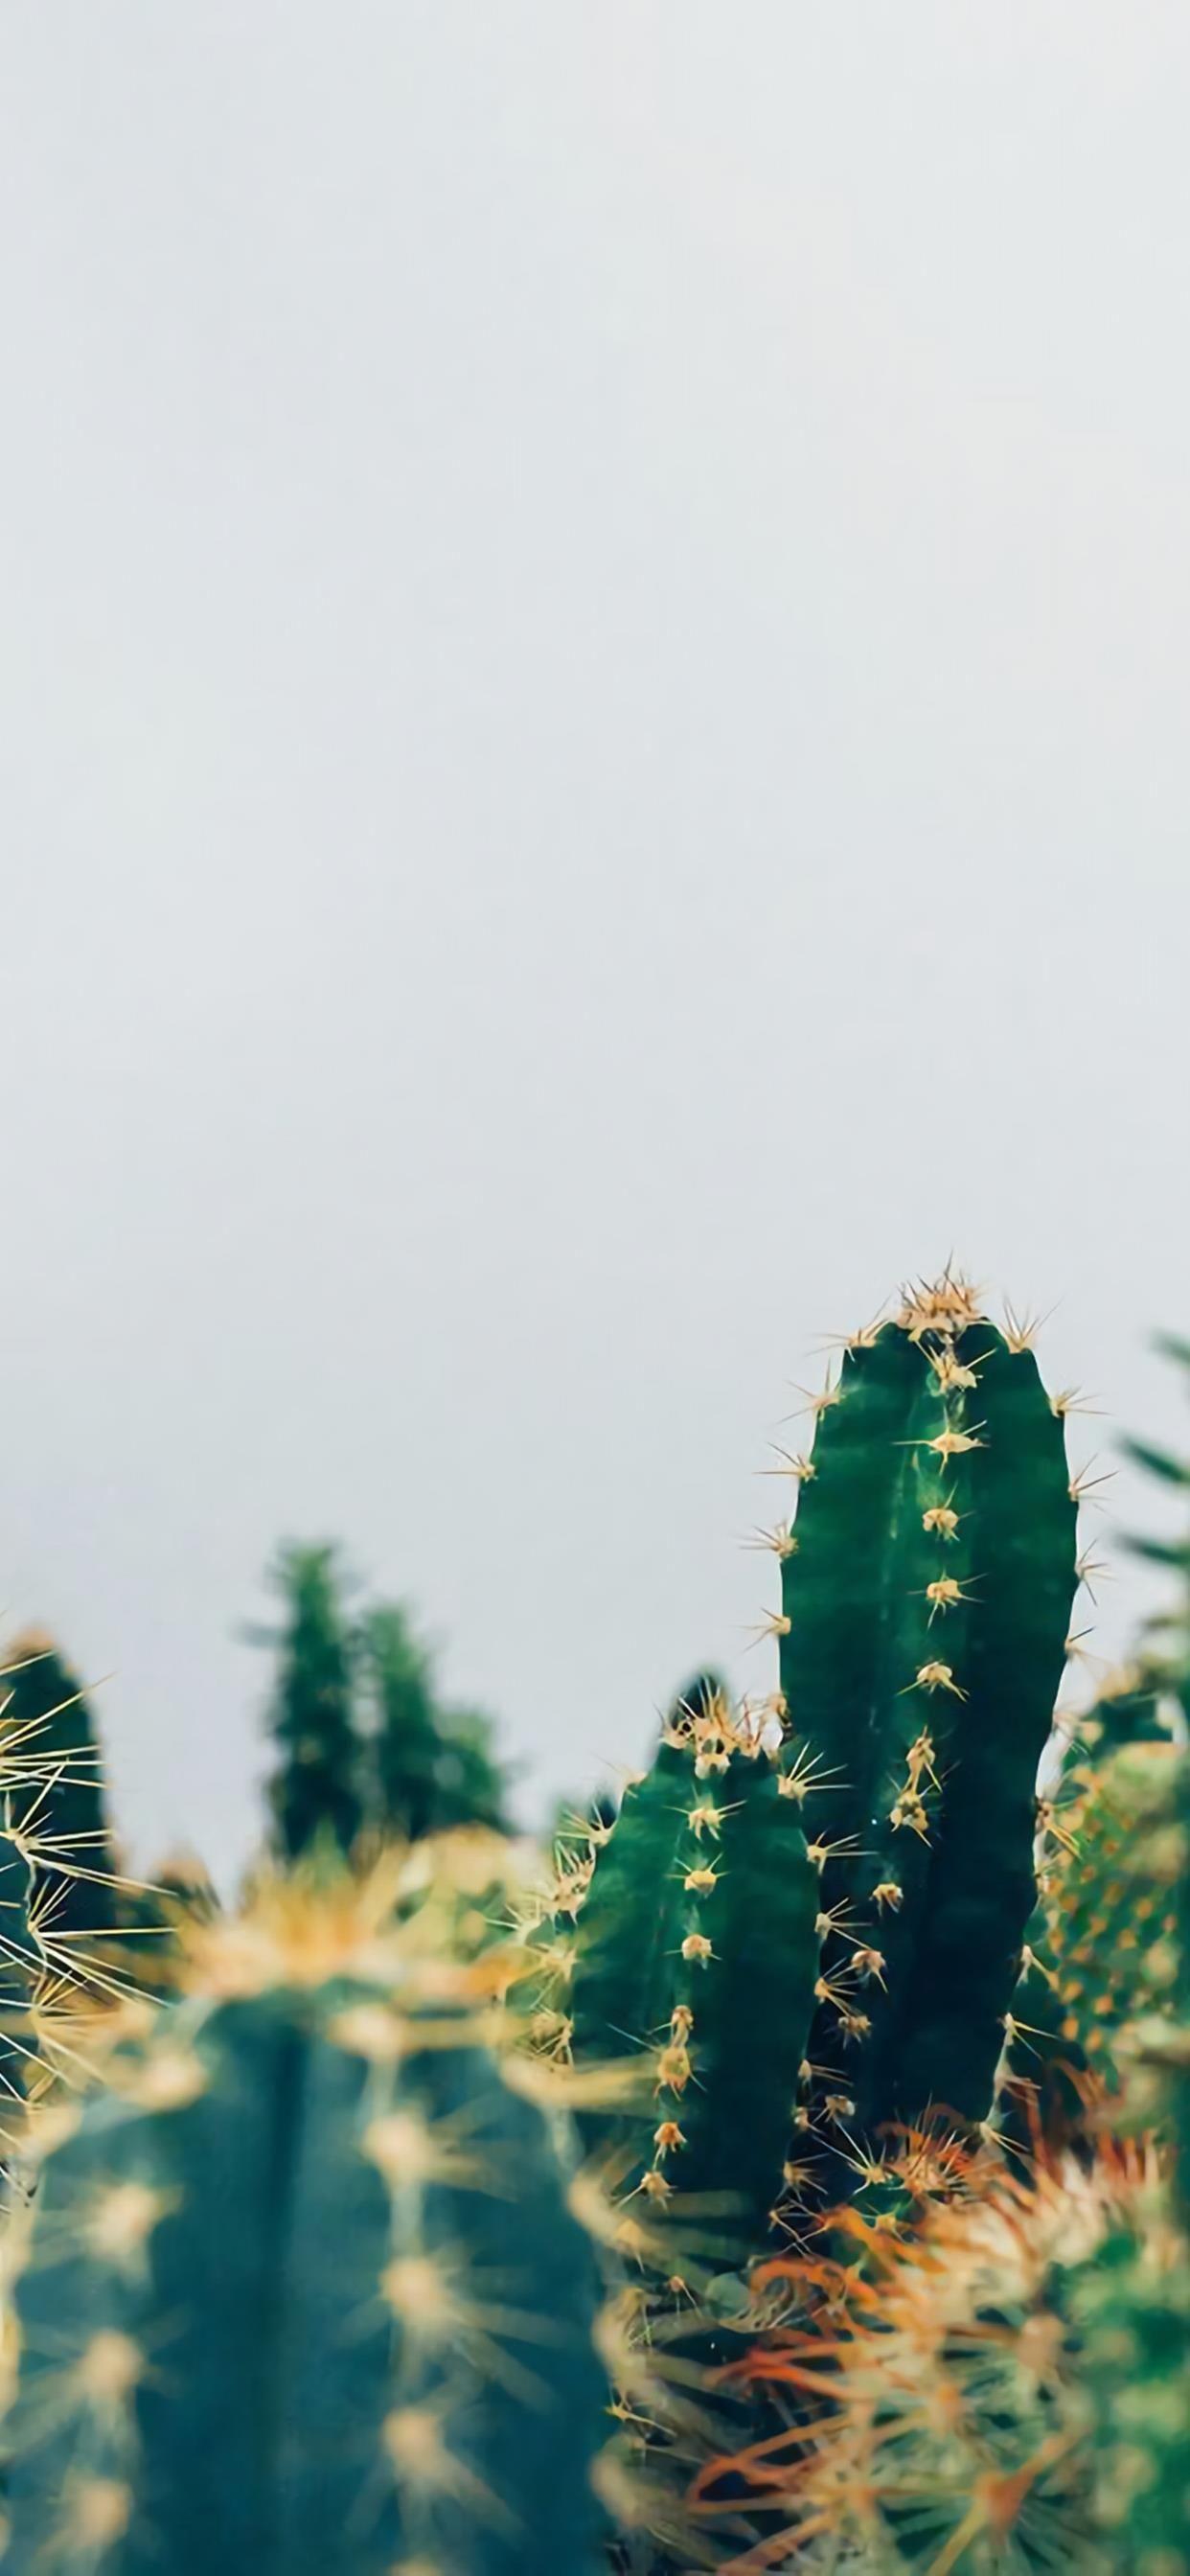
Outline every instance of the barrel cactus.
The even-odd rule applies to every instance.
[[[246,1918],[190,1928],[190,1993],[118,2040],[103,2089],[77,2110],[49,2114],[35,2225],[16,2293],[22,2362],[8,2429],[8,2569],[85,2576],[201,2576],[392,2576],[550,2576],[586,2565],[596,2516],[590,2481],[606,2390],[590,2339],[597,2287],[590,2241],[568,2207],[566,2177],[546,2113],[507,2079],[485,2042],[491,1962],[457,1968],[434,1958],[394,1920],[393,1888],[384,1870],[369,1879],[266,1884]]]

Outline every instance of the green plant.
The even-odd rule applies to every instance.
[[[659,2034],[648,2056],[656,2103],[651,2137],[633,2115],[620,2126],[626,2191],[662,2212],[675,2192],[712,2244],[748,2249],[764,2233],[781,2186],[781,2167],[809,2026],[820,1938],[818,1876],[784,1780],[724,1699],[703,1697],[699,1706],[672,1710],[656,1760],[647,1778],[627,1786],[619,1815],[598,1853],[578,1921],[571,2038],[577,2063],[628,2052]],[[593,2144],[608,2141],[605,2122],[591,2122]]]
[[[321,1841],[345,1855],[351,1851],[364,1820],[362,1761],[353,1700],[352,1641],[343,1601],[344,1577],[334,1547],[324,1544],[281,1548],[269,1579],[282,1598],[285,1614],[282,1629],[250,1632],[280,1646],[280,1662],[270,1710],[270,1730],[280,1758],[269,1788],[276,1848],[282,1859],[295,1860]]]
[[[407,1610],[400,1604],[379,1604],[366,1613],[359,1630],[359,1662],[371,1723],[368,1742],[369,1822],[382,1835],[413,1841],[467,1824],[507,1832],[506,1775],[493,1755],[490,1722],[478,1712],[443,1707],[436,1693],[431,1655],[415,1635]]]
[[[967,1284],[953,1276],[908,1295],[897,1318],[848,1344],[836,1384],[818,1400],[813,1456],[790,1462],[801,1488],[796,1522],[773,1539],[782,1563],[779,1712],[790,1737],[784,1760],[832,1783],[830,1848],[823,1871],[824,1912],[836,1920],[823,1957],[830,1993],[817,2016],[810,2057],[835,2069],[828,2090],[852,2104],[838,2124],[869,2140],[935,2106],[974,2124],[988,2117],[1025,1929],[1035,1898],[1036,1777],[1067,1655],[1076,1569],[1076,1498],[1065,1453],[1064,1399],[1047,1396],[1025,1330],[996,1331]],[[814,2124],[830,2127],[818,2085]],[[839,2161],[832,2158],[823,2179],[835,2188]]]
[[[1037,1904],[1028,1928],[1002,2065],[1001,2130],[1028,2151],[1039,2128],[1056,2139],[1083,2131],[1122,2087],[1119,2047],[1176,1927],[1171,1894],[1158,1882],[1136,1883],[1136,1838],[1144,1834],[1178,1758],[1155,1692],[1127,1673],[1119,1689],[1100,1699],[1079,1726],[1065,1761],[1059,1796],[1043,1808]]]
[[[782,1460],[800,1489],[796,1520],[764,1536],[781,1564],[782,1608],[766,1625],[780,1643],[780,1690],[757,1709],[671,1712],[652,1772],[627,1793],[616,1825],[564,1860],[538,1943],[537,2027],[542,2043],[585,2060],[636,2052],[656,2084],[660,2146],[628,2154],[627,2187],[665,2206],[733,2192],[755,2245],[781,2197],[789,2221],[850,2191],[903,2193],[898,2130],[949,2115],[972,2127],[989,2119],[1027,1922],[1035,1901],[1036,1776],[1069,1646],[1077,1505],[1065,1453],[1064,1400],[1047,1397],[1025,1332],[995,1330],[966,1283],[950,1274],[845,1346],[838,1381],[816,1400],[813,1454]],[[603,2137],[626,2153],[627,2123]]]
[[[87,1696],[46,1632],[29,1628],[11,1642],[0,1678],[7,1741],[36,1749],[41,1780],[11,1797],[12,1824],[32,1834],[38,1846],[35,1875],[37,1901],[43,1927],[55,1935],[94,1940],[110,1932],[118,1918],[114,1886],[115,1866],[105,1809],[101,1751]]]
[[[426,1956],[391,1869],[360,1879],[323,1870],[305,1880],[263,1884],[247,1917],[190,1929],[192,1994],[114,2048],[104,2090],[80,2111],[50,2118],[35,2228],[16,2292],[23,2360],[8,2430],[9,2567],[119,2576],[168,2568],[171,2576],[391,2576],[580,2576],[594,2539],[590,2477],[606,2391],[590,2340],[597,2288],[591,2245],[570,2210],[548,2116],[504,2075],[484,2043],[491,1972]]]
[[[950,2196],[933,2204],[913,2231],[889,2235],[851,2210],[846,2231],[866,2260],[777,2259],[760,2270],[758,2289],[785,2292],[790,2314],[738,2363],[734,2376],[769,2401],[774,2425],[744,2450],[707,2462],[696,2484],[697,2511],[712,2530],[723,2513],[724,2488],[745,2489],[755,2539],[735,2567],[854,2571],[856,2576],[1104,2576],[1116,2566],[1097,2519],[1080,2329],[1071,2312],[1071,2286],[1098,2268],[1119,2229],[1145,2225],[1156,2183],[1152,2155],[1105,2145],[1091,2163],[1041,2160],[1026,2178],[987,2151],[954,2173]],[[1162,2576],[1157,2567],[1126,2561],[1132,2576]]]
[[[26,1637],[21,1647],[36,1650],[37,1684],[29,1682],[35,1656],[21,1652],[20,1667],[0,1676],[7,1684],[0,1707],[0,2186],[6,2186],[12,2165],[24,2152],[24,2106],[42,2094],[58,2069],[77,2060],[78,2029],[122,1989],[123,1979],[112,1967],[103,1937],[123,1901],[123,1883],[102,1868],[107,1853],[94,1736],[83,1717],[76,1742],[66,1720],[81,1705],[63,1669],[40,1638]]]

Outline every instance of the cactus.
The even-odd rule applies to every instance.
[[[1167,1746],[1133,1787],[1128,1816],[1128,1840],[1119,1860],[1120,1894],[1116,1928],[1128,1928],[1129,1909],[1153,1902],[1165,1918],[1160,1936],[1126,1954],[1133,1983],[1131,2020],[1117,2038],[1126,2116],[1155,2130],[1173,2152],[1143,2208],[1124,2215],[1093,2260],[1085,2261],[1071,2278],[1067,2305],[1079,2338],[1079,2370],[1094,2470],[1094,2508],[1105,2562],[1115,2576],[1190,2576],[1190,2495],[1185,2474],[1190,2444],[1190,2038],[1184,2022],[1185,1964],[1190,1955],[1190,1759]]]
[[[824,1975],[834,1990],[817,2018],[810,2057],[839,2069],[855,2131],[868,2138],[937,2104],[975,2124],[987,2118],[1026,1926],[1034,1901],[1035,1780],[1070,1642],[1077,1504],[1066,1459],[1062,1400],[1047,1397],[1025,1332],[994,1330],[967,1284],[951,1275],[907,1297],[897,1318],[847,1345],[837,1384],[818,1400],[812,1457],[791,1462],[801,1487],[796,1523],[775,1540],[782,1562],[779,1711],[790,1736],[785,1758],[837,1781],[822,1902],[839,1927],[825,1946]]]
[[[622,2123],[626,2191],[661,2216],[676,2197],[724,2252],[769,2230],[809,2028],[819,1947],[819,1883],[787,1784],[724,1698],[704,1698],[700,1708],[672,1709],[652,1773],[626,1788],[619,1816],[600,1850],[577,1922],[577,1959],[572,1980],[572,2046],[576,2063],[634,2055],[652,2080],[654,2111],[648,2123]]]
[[[426,1959],[409,1927],[394,1931],[391,1881],[334,1879],[262,1887],[246,1919],[189,1928],[194,1991],[116,2047],[105,2090],[74,2117],[50,2116],[35,2229],[16,2292],[23,2363],[8,2428],[10,2540],[5,2565],[21,2576],[50,2563],[64,2576],[192,2575],[403,2576],[581,2576],[594,2526],[589,2477],[605,2391],[589,2338],[596,2285],[590,2243],[571,2214],[545,2115],[505,2079],[482,2041],[487,1974]]]
[[[576,2062],[635,2055],[651,2079],[655,2104],[648,2121],[621,2123],[625,2191],[661,2216],[675,2196],[725,2252],[764,2233],[779,2190],[782,2162],[808,2031],[820,1938],[818,1876],[807,1851],[796,1801],[784,1796],[781,1775],[722,1696],[671,1710],[656,1761],[645,1779],[628,1785],[615,1826],[606,1831],[586,1888],[578,1865],[578,1955],[573,1974],[571,2039]],[[593,2141],[608,2146],[608,2128],[600,2121],[590,2126]]]
[[[1178,1753],[1159,1717],[1157,1695],[1124,1677],[1126,1687],[1099,1702],[1082,1723],[1064,1765],[1060,1802],[1045,1807],[1038,1901],[1027,1931],[1001,2072],[1003,2091],[1017,2106],[999,2119],[1004,2134],[1028,2150],[1039,2127],[1057,2138],[1084,2129],[1096,2105],[1119,2094],[1123,2074],[1117,2053],[1176,1926],[1172,1900],[1158,1883],[1134,1883],[1135,1840],[1161,1800]]]
[[[273,1698],[269,1725],[281,1759],[269,1790],[280,1857],[294,1861],[320,1841],[346,1855],[351,1851],[363,1822],[361,1755],[354,1715],[351,1641],[342,1601],[344,1579],[332,1545],[282,1547],[269,1579],[284,1601],[286,1616],[281,1632],[250,1630],[255,1640],[281,1643],[281,1663]]]
[[[86,1694],[46,1633],[29,1628],[11,1643],[2,1677],[5,1727],[11,1742],[23,1740],[36,1748],[45,1783],[12,1798],[12,1823],[33,1833],[40,1846],[36,1867],[37,1896],[43,1924],[57,1935],[91,1939],[109,1932],[116,1921],[113,1855],[107,1826],[99,1745]]]
[[[1094,2511],[1102,2560],[1115,2576],[1190,2576],[1190,2507],[1186,2475],[1190,2433],[1190,2246],[1155,2213],[1146,2226],[1119,2229],[1077,2275],[1068,2297],[1080,2343],[1079,2375],[1090,2429]]]
[[[112,1969],[94,1932],[118,1909],[123,1886],[100,1867],[101,1846],[74,1837],[90,1833],[70,1801],[81,1791],[83,1816],[103,1812],[96,1805],[95,1746],[84,1725],[76,1745],[69,1736],[59,1695],[40,1684],[36,1696],[50,1705],[16,1707],[10,1690],[0,1711],[0,2179],[23,2153],[23,2103],[41,2095],[55,2072],[74,2058],[77,2022],[120,1991],[123,1981]],[[89,1923],[78,1922],[72,1901],[83,1888]]]
[[[866,2249],[866,2265],[776,2259],[756,2276],[759,2289],[787,2288],[792,2311],[738,2367],[736,2376],[784,2402],[775,2430],[737,2454],[706,2463],[695,2495],[709,2514],[726,2486],[746,2490],[770,2537],[736,2562],[742,2568],[853,2569],[856,2576],[952,2576],[1108,2576],[1117,2564],[1099,2522],[1077,2285],[1100,2268],[1120,2231],[1145,2225],[1158,2181],[1151,2152],[1105,2145],[1091,2164],[1041,2160],[1027,2179],[984,2153],[968,2171],[958,2195],[935,2205],[911,2235],[886,2235],[852,2212],[849,2231]],[[1175,2562],[1127,2560],[1130,2576],[1174,2576]]]
[[[734,1719],[722,1699],[667,1724],[653,1772],[626,1794],[618,1823],[565,1865],[553,1899],[555,1994],[540,1997],[542,2036],[588,2060],[622,2050],[653,2049],[660,2113],[654,2157],[630,2182],[664,2208],[673,2190],[738,2194],[749,2225],[762,2232],[786,2182],[786,2212],[857,2189],[878,2193],[898,2158],[881,2136],[944,2110],[973,2125],[987,2120],[1034,1897],[1035,1778],[1069,1645],[1077,1505],[1065,1456],[1064,1401],[1047,1398],[1025,1333],[997,1333],[965,1283],[950,1274],[846,1346],[838,1382],[817,1400],[813,1455],[784,1462],[801,1487],[796,1521],[767,1537],[782,1566],[778,1697]],[[776,2147],[782,2100],[797,2133],[787,2154]],[[807,1846],[797,1822],[810,1800],[816,1830]]]
[[[505,1775],[493,1756],[490,1724],[479,1712],[444,1708],[438,1703],[430,1654],[414,1634],[407,1612],[400,1604],[382,1603],[368,1611],[359,1633],[359,1666],[375,1719],[368,1747],[370,1820],[382,1835],[411,1841],[467,1825],[507,1832]]]

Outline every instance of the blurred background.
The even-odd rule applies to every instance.
[[[206,0],[200,9],[63,4],[8,13],[0,39],[2,1079],[0,1599],[12,1622],[45,1621],[97,1695],[123,1828],[143,1860],[184,1833],[225,1874],[255,1834],[265,1667],[242,1636],[278,1538],[338,1539],[366,1587],[416,1602],[455,1702],[496,1710],[527,1822],[641,1754],[658,1704],[701,1658],[763,1689],[769,1649],[748,1647],[773,1569],[736,1544],[782,1490],[753,1481],[831,1332],[864,1321],[903,1275],[957,1260],[1049,1319],[1040,1349],[1053,1385],[1083,1384],[1103,1414],[1072,1422],[1075,1459],[1162,1424],[1177,1390],[1147,1344],[1154,1325],[1190,1327],[1190,1213],[1182,1178],[1190,801],[1184,705],[1190,620],[1188,17],[1085,0],[992,12],[967,0],[815,10],[779,0],[505,0],[492,12],[441,0]],[[1112,1656],[1144,1596],[1123,1563],[1092,1642]],[[1132,1511],[1121,1473],[1100,1528]]]

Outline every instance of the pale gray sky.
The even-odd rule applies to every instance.
[[[702,1656],[764,1679],[743,1649],[765,1570],[734,1543],[776,1491],[752,1480],[817,1334],[860,1320],[900,1275],[957,1254],[1021,1301],[1058,1306],[1045,1343],[1055,1381],[1084,1380],[1118,1419],[1152,1428],[1171,1393],[1144,1340],[1154,1322],[1190,1324],[1190,1207],[1185,1174],[1190,622],[1190,15],[1143,1],[823,0],[319,0],[11,0],[0,14],[0,337],[4,370],[0,678],[3,1455],[0,1594],[13,1616],[48,1619],[101,1693],[123,1820],[145,1858],[185,1831],[225,1867],[251,1835],[261,1666],[233,1637],[277,1534],[340,1533],[377,1586],[410,1593],[449,1642],[448,1681],[500,1710],[544,1797],[642,1749],[653,1705]]]

